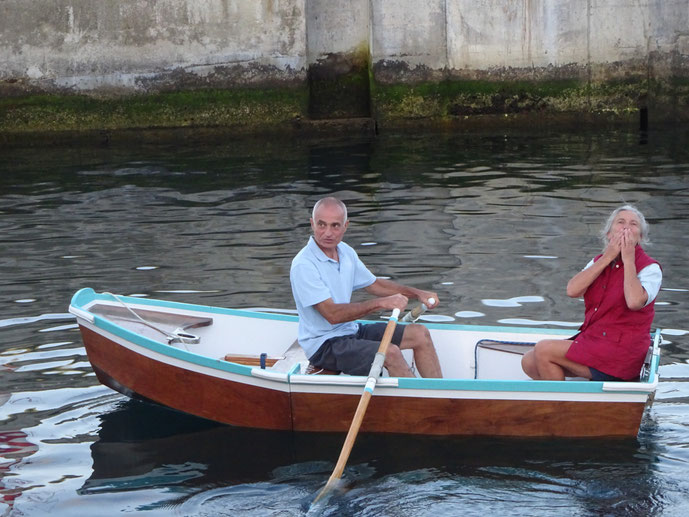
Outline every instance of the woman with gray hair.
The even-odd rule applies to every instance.
[[[662,271],[658,262],[646,254],[641,245],[648,243],[648,225],[642,213],[631,205],[624,205],[612,212],[601,232],[604,245],[603,253],[597,256],[567,283],[567,295],[576,298],[583,296],[585,304],[585,319],[577,334],[568,340],[541,340],[522,358],[522,368],[531,378],[539,380],[564,380],[566,376],[582,377],[598,381],[637,381],[650,341],[650,329],[654,315],[654,303],[662,281]]]

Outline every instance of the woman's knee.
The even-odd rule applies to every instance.
[[[540,359],[547,358],[553,355],[554,347],[554,340],[541,340],[535,344],[533,350],[535,358]]]
[[[571,342],[567,340],[548,339],[537,342],[534,348],[534,359],[537,366],[553,363],[563,366],[567,362],[566,355]]]
[[[522,367],[533,364],[534,357],[534,351],[532,350],[527,351],[522,357],[521,361]]]
[[[521,365],[523,370],[529,377],[533,378],[537,378],[537,370],[535,366],[535,361],[534,350],[530,350],[524,354],[521,361]]]
[[[540,353],[547,349],[548,347],[549,340],[541,340],[536,343],[533,348],[534,353]]]

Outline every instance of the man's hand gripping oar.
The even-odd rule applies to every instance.
[[[428,308],[423,302],[415,307],[404,316],[400,321],[405,323],[410,322],[416,322],[418,319]],[[432,306],[435,305],[435,299],[431,297],[428,299],[428,303]]]

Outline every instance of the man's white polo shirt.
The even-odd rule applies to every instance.
[[[350,303],[353,290],[366,287],[374,283],[376,278],[361,261],[353,248],[341,241],[337,247],[339,261],[329,259],[311,236],[309,242],[293,259],[290,272],[291,285],[299,316],[298,339],[307,357],[311,357],[327,339],[357,333],[358,325],[354,322],[348,322],[332,325],[313,306],[330,298],[336,303]]]

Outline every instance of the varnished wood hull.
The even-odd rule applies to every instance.
[[[281,430],[292,429],[289,393],[245,384],[215,377],[148,358],[130,350],[82,326],[81,330],[89,359],[101,383],[133,398],[141,398],[197,416],[237,426]]]
[[[569,437],[591,437],[636,436],[639,428],[645,407],[644,403],[629,403],[516,400],[475,399],[384,397],[373,397],[361,428],[362,432],[458,436]],[[354,414],[359,396],[297,394],[292,393],[292,402],[295,431],[346,431]]]

